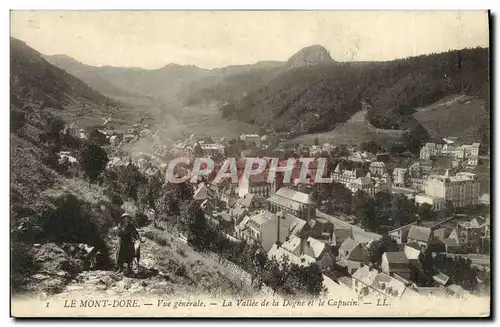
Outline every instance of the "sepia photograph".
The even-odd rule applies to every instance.
[[[211,10],[10,10],[10,66],[10,317],[240,317],[397,318],[448,317],[486,318],[491,316],[491,216],[490,13],[486,10],[355,11],[325,10],[269,10],[265,11]]]

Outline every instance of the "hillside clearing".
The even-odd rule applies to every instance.
[[[412,115],[429,133],[434,139],[441,139],[448,136],[456,136],[460,138],[460,143],[466,144],[470,144],[474,142],[481,142],[484,137],[483,133],[485,128],[489,127],[489,115],[485,108],[486,102],[482,99],[464,96],[454,96],[439,101],[429,106],[416,110],[418,111]]]
[[[404,132],[403,130],[392,130],[375,128],[365,120],[366,110],[360,110],[351,117],[347,122],[340,124],[334,129],[331,131],[322,133],[306,134],[285,142],[285,144],[299,144],[313,145],[317,139],[319,144],[327,143],[336,144],[344,144],[355,145],[363,142],[374,141],[383,144],[392,141],[400,140]]]

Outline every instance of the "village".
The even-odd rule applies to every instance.
[[[210,157],[219,168],[225,157],[236,157],[238,172],[244,167],[245,158],[260,157],[270,161],[274,156],[283,161],[290,157],[326,157],[330,165],[326,172],[336,186],[350,192],[349,198],[364,196],[375,199],[384,193],[411,204],[415,214],[404,224],[392,220],[376,229],[366,227],[353,212],[346,212],[331,204],[328,195],[320,197],[322,185],[299,181],[301,165],[297,164],[291,170],[290,183],[284,183],[281,174],[270,184],[267,180],[268,168],[261,174],[233,183],[227,180],[222,183],[212,183],[214,174],[193,179],[189,183],[194,199],[204,211],[207,222],[222,232],[227,239],[236,243],[243,242],[260,247],[270,259],[287,260],[300,266],[316,264],[321,268],[325,286],[330,293],[341,290],[362,296],[372,295],[395,299],[417,295],[426,296],[435,295],[464,296],[472,293],[448,276],[452,262],[487,273],[490,263],[489,257],[490,231],[489,194],[481,192],[479,177],[470,171],[480,162],[480,144],[462,145],[457,137],[444,138],[442,143],[426,143],[421,149],[419,157],[409,159],[406,153],[405,166],[395,166],[390,153],[372,153],[356,147],[325,144],[321,145],[288,147],[283,145],[279,136],[242,134],[239,139],[228,140],[224,137],[219,140],[191,135],[168,146],[160,141],[159,132],[153,133],[148,125],[137,124],[121,135],[106,127],[106,122],[98,131],[106,140],[107,150],[113,155],[106,168],[134,165],[146,176],[165,176],[169,161],[180,156],[191,158]],[[144,138],[154,145],[153,153],[139,152],[132,154],[123,151],[124,145],[136,142]],[[434,168],[435,158],[449,158],[449,166]],[[61,160],[77,164],[76,159],[68,153],[60,153]],[[474,294],[486,283],[478,277],[474,277]],[[85,131],[76,129],[74,134],[81,138],[91,137]],[[314,163],[309,166],[309,176],[313,176],[317,168]],[[176,172],[181,175],[189,172],[187,168]],[[186,237],[180,233],[179,239],[186,241]]]

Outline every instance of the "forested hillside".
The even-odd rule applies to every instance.
[[[408,121],[414,123],[411,118],[414,108],[429,104],[445,96],[462,92],[488,98],[488,49],[476,48],[422,56],[388,62],[336,63],[317,65],[288,70],[267,83],[222,107],[223,116],[234,118],[250,123],[256,123],[277,131],[290,131],[294,134],[299,134],[326,131],[347,120],[352,114],[361,109],[361,100],[373,104],[368,113],[367,118],[374,126],[382,128],[406,128]]]
[[[414,113],[416,108],[430,104],[446,96],[461,93],[479,96],[489,102],[489,58],[488,49],[476,48],[422,56],[399,60],[390,63],[384,73],[394,76],[395,83],[388,83],[381,92],[372,97],[373,106],[369,112],[368,118],[373,125],[383,128],[397,128],[403,126],[406,119]]]

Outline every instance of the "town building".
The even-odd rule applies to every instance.
[[[416,190],[423,191],[424,189],[425,180],[420,178],[410,178],[410,186],[411,188]]]
[[[413,243],[419,244],[418,245],[422,251],[425,251],[432,242],[433,241],[433,237],[431,228],[420,226],[415,225],[411,225],[408,234],[407,238],[407,242],[410,243],[415,242]]]
[[[248,178],[241,178],[238,188],[238,195],[241,197],[249,193],[253,194],[257,194],[264,198],[268,198],[271,192],[272,186],[271,184],[267,182],[267,174],[263,173],[261,174],[248,176]]]
[[[427,194],[416,194],[415,197],[415,202],[418,206],[419,205],[427,204],[431,206],[432,210],[437,211],[439,211],[445,209],[445,201],[443,198],[429,195]]]
[[[358,269],[362,267],[364,263],[368,262],[368,253],[366,249],[362,243],[355,241],[352,237],[348,237],[340,246],[338,250],[338,254],[337,259],[335,263],[337,269],[351,275]]]
[[[416,162],[411,165],[410,165],[408,169],[409,177],[411,178],[415,178],[420,179],[422,176],[422,168],[420,164],[421,163]]]
[[[370,165],[369,170],[373,176],[382,176],[386,171],[386,167],[384,163],[379,161],[375,161],[377,162],[372,162]]]
[[[334,258],[330,248],[328,245],[311,237],[299,237],[295,235],[291,235],[281,244],[274,244],[268,253],[268,257],[281,261],[287,258],[293,263],[304,266],[316,263],[320,268],[325,269],[330,268],[334,262]]]
[[[421,251],[420,246],[416,243],[412,243],[406,243],[404,247],[404,252],[408,260],[419,260],[419,255],[420,257]]]
[[[368,194],[369,196],[374,197],[378,190],[379,189],[372,179],[368,176],[364,176],[356,179],[349,183],[348,187],[351,191],[354,194],[358,192],[358,191],[362,191]]]
[[[437,156],[442,156],[443,146],[442,144],[431,143],[427,143],[421,148],[420,153],[420,159],[424,160],[428,160],[432,157]]]
[[[402,277],[402,278],[409,279],[410,273],[410,263],[405,253],[406,252],[386,252],[382,255],[381,264],[381,268],[383,272],[387,274],[392,276],[392,275],[396,274]]]
[[[261,139],[260,135],[256,134],[241,134],[240,136],[240,140],[242,140],[247,146],[251,147],[255,146],[260,148],[261,146]]]
[[[361,177],[365,177],[365,174],[361,168],[357,168],[350,170],[345,170],[341,169],[341,167],[339,163],[334,170],[331,175],[333,182],[335,182],[343,184],[347,187],[353,181]]]
[[[462,172],[458,173],[454,176],[450,176],[448,171],[448,169],[444,175],[432,175],[427,178],[424,183],[424,191],[426,196],[416,196],[416,203],[419,204],[428,203],[434,207],[438,207],[437,202],[442,202],[443,204],[449,200],[455,208],[470,205],[476,205],[479,201],[479,193],[480,189],[479,180],[475,174],[467,172]],[[432,199],[433,203],[429,203]]]
[[[490,206],[490,194],[486,193],[485,193],[479,198],[479,202],[481,205]]]
[[[428,160],[432,157],[439,156],[447,156],[459,160],[467,160],[468,165],[474,166],[478,164],[478,160],[480,145],[480,143],[474,143],[470,145],[457,145],[457,137],[446,137],[448,138],[443,138],[444,144],[427,143],[423,146],[420,151],[420,159],[424,160]]]
[[[408,174],[408,169],[402,168],[395,168],[393,172],[393,184],[394,186],[403,187],[407,185],[409,175]]]
[[[224,145],[214,143],[208,144],[204,143],[200,145],[204,155],[209,156],[211,156],[224,155],[225,147]]]
[[[417,223],[415,222],[409,224],[395,229],[388,232],[388,235],[399,244],[403,244],[408,242],[408,236],[410,228],[415,224]]]
[[[275,213],[282,211],[287,212],[306,221],[308,221],[314,218],[316,214],[316,205],[310,195],[299,191],[284,187],[282,187],[275,193],[271,197],[267,199],[269,211]]]
[[[481,244],[482,231],[480,226],[476,224],[471,224],[471,222],[458,222],[457,225],[457,231],[459,244],[464,246],[471,251],[478,252]]]
[[[288,237],[299,234],[302,230],[306,222],[288,213],[280,212],[276,213],[276,214],[266,210],[262,210],[254,214],[247,219],[243,219],[237,228],[237,237],[242,239],[251,244],[259,244],[267,253],[277,241],[284,243]]]
[[[363,266],[352,275],[352,284],[349,285],[355,292],[361,296],[369,296],[370,294],[384,298],[393,298],[400,299],[407,293],[415,293],[403,282],[385,273],[377,271],[377,270],[368,266]]]

